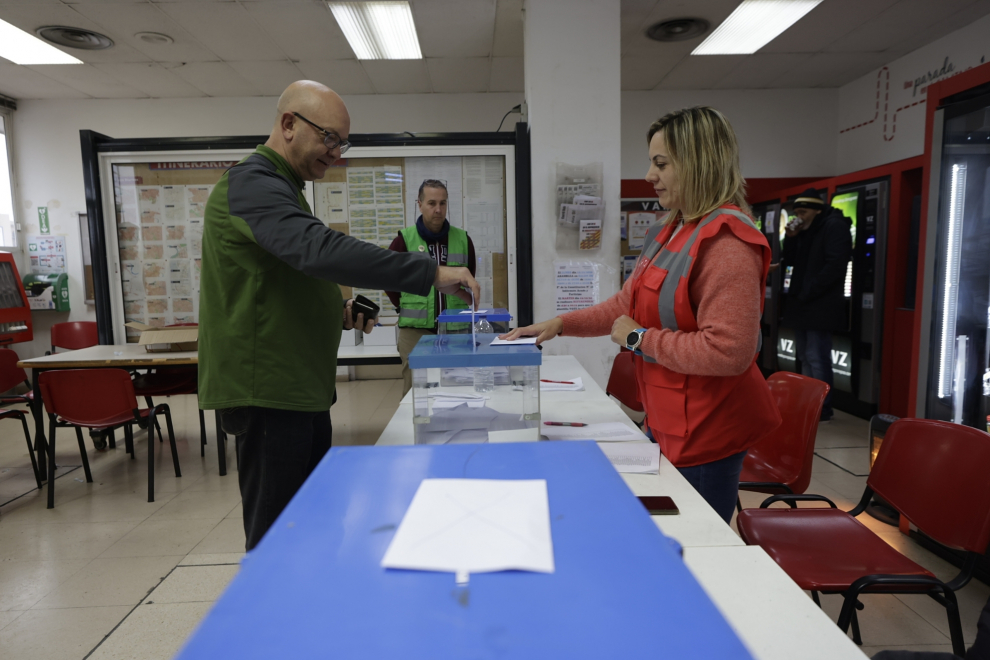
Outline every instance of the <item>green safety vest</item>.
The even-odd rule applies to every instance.
[[[421,296],[402,292],[400,296],[399,327],[432,328],[436,325],[437,312],[435,308],[436,290],[432,287],[428,296]],[[466,231],[450,226],[448,236],[447,266],[455,267],[460,266],[465,268],[468,264],[468,237]],[[428,252],[428,245],[420,235],[415,225],[404,229],[400,232],[404,239],[408,252]],[[468,304],[456,296],[445,295],[445,309],[468,309]],[[470,323],[447,323],[445,328],[450,331],[460,331],[470,327]]]

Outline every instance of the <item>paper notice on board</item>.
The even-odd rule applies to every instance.
[[[555,262],[556,313],[558,314],[585,308],[597,304],[599,295],[598,265],[592,262]]]
[[[656,214],[652,212],[646,213],[629,213],[628,218],[628,243],[629,249],[643,249],[646,236],[651,226],[656,220]]]
[[[347,222],[347,182],[316,182],[315,187],[315,196],[316,216],[326,224]]]

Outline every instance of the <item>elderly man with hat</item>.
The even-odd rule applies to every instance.
[[[797,356],[800,361],[803,374],[823,381],[833,387],[833,375],[831,353],[833,332],[847,330],[849,305],[844,296],[844,283],[852,248],[850,227],[853,222],[839,210],[823,202],[814,188],[803,192],[793,203],[793,220],[787,225],[781,260],[785,275],[784,303],[782,324],[794,330]],[[831,390],[824,403],[821,419],[826,422],[832,418]]]

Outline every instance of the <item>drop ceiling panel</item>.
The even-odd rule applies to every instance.
[[[904,39],[896,43],[891,50],[904,53],[908,53],[966,26],[990,14],[990,0],[980,0],[969,5],[958,12],[932,23],[924,30],[911,35],[905,35]]]
[[[102,27],[104,32],[119,44],[125,44],[146,55],[148,59],[161,62],[180,62],[215,61],[220,58],[208,49],[174,21],[165,13],[151,4],[95,2],[75,6],[78,12]],[[165,34],[175,41],[171,44],[149,44],[135,37],[138,32],[155,32]]]
[[[163,65],[154,63],[99,63],[94,66],[126,84],[138,90],[143,94],[153,98],[168,98],[199,97],[206,96],[203,92],[174,74]]]
[[[899,0],[901,1],[872,18],[863,22],[844,36],[831,43],[825,50],[829,52],[876,52],[887,51],[903,40],[905,36],[926,31],[936,17],[952,15],[972,4],[974,0],[939,0],[936,6],[931,0]],[[899,53],[890,59],[898,57]]]
[[[156,4],[176,22],[222,59],[250,61],[285,59],[286,56],[244,8],[237,2],[204,2],[191,2],[161,3]]]
[[[656,89],[710,89],[732,71],[746,56],[738,55],[728,55],[724,56],[690,56],[684,59],[665,76]]]
[[[329,60],[334,59],[353,59],[355,55],[326,4],[321,2],[287,3],[286,2],[243,2],[244,9],[265,31],[280,49],[291,59]]]
[[[474,58],[427,58],[427,65],[430,75],[433,91],[440,93],[482,92],[488,91],[491,68],[490,57],[476,57]]]
[[[416,0],[411,5],[422,54],[425,58],[438,57],[488,57],[492,54],[495,14],[495,0],[458,0],[454,2],[447,0]]]
[[[139,98],[147,96],[138,90],[122,82],[105,72],[89,64],[80,65],[42,65],[27,67],[87,95],[96,98]]]
[[[15,99],[70,98],[86,98],[86,95],[27,67],[9,63],[5,60],[0,60],[0,93]]]
[[[281,61],[245,62],[230,62],[229,65],[245,80],[258,90],[263,96],[279,96],[292,83],[305,77],[296,65],[286,60]]]
[[[524,92],[524,57],[494,57],[491,61],[491,76],[488,91],[493,92]]]
[[[874,17],[895,4],[900,0],[829,0],[820,4],[795,24],[761,49],[760,53],[811,53],[821,51],[830,44],[854,30],[858,23]]]
[[[860,70],[867,72],[883,65],[888,61],[884,54],[870,53],[815,53],[803,65],[784,74],[774,82],[774,87],[798,88],[821,87],[836,87],[856,79],[859,75],[850,72]]]
[[[757,53],[744,59],[713,87],[720,89],[753,89],[770,88],[776,80],[785,74],[793,70],[799,70],[813,56],[809,54],[765,54]]]
[[[677,65],[681,58],[677,57],[666,60],[659,58],[621,57],[621,90],[653,90],[673,68]]]
[[[376,92],[380,94],[429,93],[433,91],[431,85],[428,69],[424,60],[367,60],[361,62]]]
[[[522,0],[498,0],[496,7],[493,52],[494,57],[522,57],[524,49],[523,20]]]
[[[330,87],[340,95],[374,94],[375,90],[361,63],[353,60],[301,60],[296,64],[305,78],[320,82]]]
[[[622,55],[627,56],[649,56],[674,49],[686,55],[704,40],[735,8],[739,4],[739,0],[660,0],[641,22],[639,29],[623,34]],[[708,33],[686,41],[668,42],[659,42],[649,39],[646,35],[646,30],[651,26],[662,21],[687,17],[704,19],[710,23],[710,29]]]
[[[637,33],[645,30],[648,26],[646,22],[652,11],[658,3],[658,0],[622,0],[621,4],[620,27],[620,32],[623,43],[631,36]]]
[[[255,96],[260,94],[259,90],[245,80],[226,63],[220,62],[207,62],[205,63],[188,63],[182,66],[172,69],[173,73],[203,92],[209,96],[227,97],[250,96]]]

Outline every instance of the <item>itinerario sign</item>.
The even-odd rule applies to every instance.
[[[235,165],[239,161],[204,161],[182,162],[169,162],[149,163],[147,167],[151,170],[179,170],[202,169],[227,169]]]

